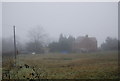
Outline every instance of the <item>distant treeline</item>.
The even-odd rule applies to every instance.
[[[103,42],[99,48],[98,49],[97,42],[97,41],[95,37],[89,37],[88,35],[84,36],[80,36],[76,38],[72,36],[71,35],[67,37],[62,34],[60,34],[58,41],[50,42],[49,41],[48,37],[44,31],[42,27],[35,27],[29,31],[28,34],[27,38],[30,39],[25,43],[26,42],[22,42],[18,39],[16,39],[17,49],[17,53],[22,54],[32,54],[30,53],[36,54],[34,53],[40,54],[52,52],[67,53],[73,53],[78,52],[76,53],[85,52],[92,52],[100,50],[118,50],[118,47],[119,43],[118,39],[109,37],[107,37],[104,43]],[[13,37],[9,37],[11,38],[2,38],[2,53],[3,55],[7,55],[9,56],[14,55],[14,50]]]
[[[72,36],[67,37],[62,35],[62,33],[59,38],[58,42],[53,42],[48,45],[49,51],[52,52],[63,52],[64,53],[73,52],[73,44],[75,40],[76,39]]]
[[[119,50],[120,48],[120,40],[119,40],[115,38],[107,37],[104,43],[102,43],[100,49],[103,50]]]
[[[83,47],[79,49],[75,50],[75,39],[76,41],[75,37],[71,36],[65,37],[67,36],[64,36],[61,34],[58,41],[56,42],[52,42],[47,45],[43,45],[42,42],[40,42],[36,40],[35,43],[33,40],[32,42],[30,41],[23,45],[22,43],[18,42],[17,43],[17,50],[19,54],[30,54],[34,52],[35,53],[42,54],[40,53],[44,54],[43,53],[55,52],[66,53],[81,52],[89,52],[89,49],[88,51],[87,47]],[[119,43],[118,39],[109,37],[107,37],[104,43],[103,42],[99,48],[96,48],[96,44],[95,46],[95,50],[91,50],[94,52],[95,51],[102,50],[106,51],[104,50],[118,50],[118,47]],[[2,39],[2,51],[3,55],[7,55],[9,56],[14,55],[14,49],[13,40],[10,38],[5,38],[7,39]],[[92,48],[90,47],[92,46],[88,45],[88,48]],[[90,38],[86,36],[83,38],[87,37],[85,38]],[[86,43],[88,44],[90,43]],[[93,43],[94,45],[94,42]]]

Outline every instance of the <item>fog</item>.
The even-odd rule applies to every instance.
[[[48,3],[38,2],[31,3],[27,2],[23,2],[19,3],[15,2],[11,3],[7,2],[6,3],[2,3],[2,31],[3,37],[8,37],[13,36],[13,25],[17,26],[16,27],[16,34],[18,38],[22,41],[26,42],[28,39],[28,31],[37,26],[41,26],[47,34],[51,40],[58,40],[60,34],[63,33],[63,35],[67,35],[65,36],[71,35],[75,37],[81,36],[85,36],[86,34],[91,37],[96,37],[99,46],[108,36],[116,38],[118,37],[118,7],[117,3],[103,2],[99,3],[95,2],[89,2],[83,3],[85,2],[75,3],[77,2],[70,3],[66,2],[62,3],[58,3],[52,2]]]

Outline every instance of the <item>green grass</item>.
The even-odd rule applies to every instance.
[[[17,57],[17,64],[20,65],[27,64],[32,67],[34,66],[35,67],[37,71],[40,76],[39,78],[46,79],[116,79],[119,77],[117,76],[118,70],[118,53],[114,51],[112,53],[112,51],[110,52],[99,52],[93,53],[75,54],[60,54],[56,53],[52,54],[53,53],[48,54],[44,54],[28,55],[22,55],[22,54]],[[30,72],[34,73],[30,67],[28,70],[24,68],[23,68],[18,71],[17,76],[12,76],[12,78],[18,77],[22,79],[23,79],[23,75],[30,78],[35,78],[28,75],[28,74],[32,73]],[[13,73],[14,75],[14,70],[16,69],[12,69],[11,71],[11,75]]]

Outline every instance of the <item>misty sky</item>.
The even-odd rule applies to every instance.
[[[27,39],[28,33],[29,30],[34,27],[39,26],[43,27],[45,31],[49,36],[55,40],[59,38],[60,33],[62,33],[67,36],[70,35],[77,37],[80,36],[84,36],[87,34],[91,37],[96,37],[99,45],[105,40],[107,36],[114,37],[118,38],[118,7],[117,2],[103,2],[99,3],[95,2],[78,2],[80,3],[73,2],[69,3],[67,2],[61,3],[49,2],[51,3],[35,2],[36,3],[30,2],[17,3],[15,2],[11,3],[7,2],[8,3],[2,3],[2,25],[3,29],[2,31],[3,37],[13,36],[13,34],[12,30],[13,30],[12,26],[15,25],[16,25],[16,32],[17,36],[19,36],[21,40]]]

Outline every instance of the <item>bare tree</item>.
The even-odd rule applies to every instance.
[[[30,40],[27,44],[27,50],[31,52],[42,53],[43,53],[44,50],[43,49],[44,43],[46,42],[44,42],[47,35],[46,34],[41,26],[37,26],[37,27],[31,29],[28,33],[30,35],[28,35]]]

